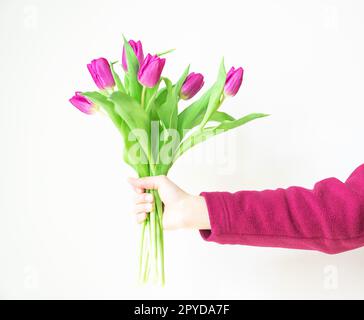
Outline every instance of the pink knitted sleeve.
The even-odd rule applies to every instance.
[[[299,187],[291,187],[287,189],[256,191],[241,191],[236,193],[220,192],[204,192],[200,194],[206,199],[210,219],[211,230],[199,230],[205,240],[225,244],[234,244],[275,247],[317,250],[332,254],[338,253],[364,246],[364,164],[354,171],[345,183],[334,178],[330,178],[319,182],[310,190]]]

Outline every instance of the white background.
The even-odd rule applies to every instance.
[[[95,87],[85,65],[92,59],[103,56],[111,60],[121,59],[122,33],[130,38],[143,40],[145,51],[155,52],[173,48],[179,49],[168,57],[165,73],[175,80],[188,63],[192,63],[192,70],[205,73],[208,86],[214,81],[220,59],[224,54],[227,65],[243,66],[246,72],[243,86],[237,97],[226,102],[224,109],[237,116],[252,112],[270,112],[271,117],[257,121],[195,149],[180,159],[170,173],[171,178],[191,193],[216,190],[229,191],[283,187],[298,185],[311,188],[316,181],[333,176],[344,179],[364,160],[363,138],[364,102],[363,88],[364,80],[364,1],[282,1],[186,1],[2,1],[0,5],[0,275],[0,298],[364,298],[364,249],[333,256],[318,253],[292,250],[220,245],[204,242],[196,231],[169,232],[165,235],[167,284],[164,289],[136,286],[138,228],[130,211],[133,195],[125,179],[134,174],[122,161],[122,143],[118,134],[106,117],[83,115],[69,104],[68,99],[75,90],[91,90]],[[207,153],[215,149],[221,152],[220,157]]]

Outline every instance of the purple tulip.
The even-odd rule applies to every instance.
[[[111,88],[115,86],[115,82],[112,74],[110,68],[109,62],[104,58],[100,58],[98,59],[92,60],[90,64],[87,65],[88,69],[91,74],[92,77],[98,88],[102,90],[104,89]]]
[[[157,84],[160,79],[166,60],[156,55],[152,56],[148,54],[141,66],[138,73],[138,79],[140,83],[146,87],[152,88],[153,87]]]
[[[69,98],[70,103],[82,112],[91,115],[89,114],[93,114],[96,110],[96,106],[87,98],[81,95],[81,92],[76,92],[74,96],[70,99]]]
[[[180,95],[182,99],[186,100],[190,99],[196,95],[204,85],[204,79],[203,74],[191,72],[187,77],[181,89],[181,93]]]
[[[241,67],[237,69],[236,70],[233,66],[228,73],[224,90],[226,95],[229,96],[235,96],[239,90],[243,80],[243,75],[244,71]]]
[[[141,41],[139,41],[135,42],[134,40],[130,40],[129,43],[133,50],[139,62],[139,64],[140,66],[143,62],[144,58],[143,49]],[[123,48],[122,59],[122,66],[125,72],[129,71],[128,70],[127,65],[127,60],[126,56],[125,47]]]

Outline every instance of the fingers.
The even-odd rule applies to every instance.
[[[136,204],[147,203],[152,203],[153,201],[153,195],[149,193],[138,193],[135,197],[135,202]]]
[[[153,210],[153,195],[149,193],[145,193],[145,191],[143,190],[159,189],[165,178],[165,176],[152,176],[154,177],[136,178],[129,178],[128,181],[132,186],[135,192],[137,193],[135,199],[135,204],[133,208],[133,212],[136,216],[137,223],[141,223],[146,220],[147,214]]]
[[[136,204],[133,209],[133,212],[134,214],[145,213],[149,212],[153,210],[153,204],[151,203],[144,203],[140,204]]]
[[[138,194],[142,194],[144,191],[142,188],[134,187],[133,186],[134,191]]]
[[[165,176],[151,176],[153,177],[135,178],[129,178],[128,181],[133,187],[134,189],[138,188],[136,189],[158,189],[165,178]]]
[[[153,210],[153,195],[148,193],[137,193],[136,197],[135,198],[135,204],[133,208],[133,214],[136,214],[136,220],[139,224],[143,222],[147,217],[147,213],[148,213]]]

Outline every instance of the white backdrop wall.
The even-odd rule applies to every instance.
[[[133,194],[125,179],[134,173],[123,163],[121,138],[105,116],[84,116],[67,102],[75,90],[89,90],[95,87],[85,65],[93,58],[104,56],[112,60],[121,59],[121,35],[141,40],[151,52],[177,47],[177,52],[169,55],[165,71],[174,79],[192,62],[192,70],[205,73],[208,86],[214,81],[220,59],[224,54],[227,66],[242,65],[245,69],[244,85],[237,97],[228,101],[224,108],[235,115],[251,112],[266,112],[272,115],[198,147],[180,159],[170,173],[172,179],[191,193],[216,190],[227,191],[284,187],[298,185],[311,188],[317,180],[333,176],[344,179],[364,160],[363,136],[364,104],[363,86],[364,82],[364,1],[323,0],[297,1],[288,0],[222,1],[61,1],[18,1],[2,0],[0,4],[0,260],[0,298],[320,298],[364,298],[364,249],[333,256],[307,251],[218,245],[204,242],[196,231],[167,232],[165,241],[167,282],[165,289],[136,286],[138,228],[130,212]]]

